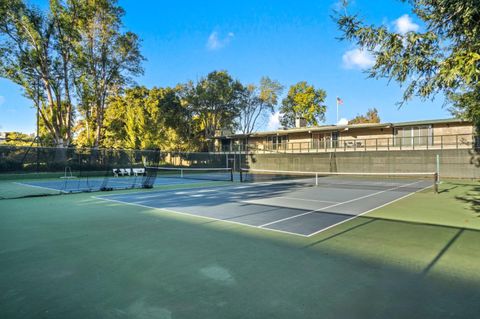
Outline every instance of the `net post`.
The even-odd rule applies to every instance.
[[[243,182],[244,181],[243,176],[243,171],[241,167],[239,172],[240,174],[240,182]]]
[[[180,169],[180,177],[183,178],[184,176],[184,174],[183,169]]]
[[[315,186],[318,186],[318,172],[316,172],[315,175]]]
[[[233,168],[230,168],[230,181],[232,181],[233,183],[234,179]]]
[[[436,173],[434,173],[434,193],[437,194],[439,193],[439,175],[436,171]]]
[[[440,165],[440,156],[438,153],[436,156],[436,164],[435,177],[435,184],[434,189],[435,193],[438,193],[438,187],[440,180],[439,182]]]

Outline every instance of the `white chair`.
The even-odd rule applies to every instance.
[[[143,168],[133,168],[133,172],[134,176],[143,175],[145,174],[145,169]]]

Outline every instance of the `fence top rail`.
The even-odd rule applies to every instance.
[[[258,169],[243,168],[239,169],[243,172],[258,172],[273,173],[296,174],[303,174],[308,175],[306,174],[325,175],[358,175],[369,176],[367,175],[376,176],[382,176],[386,175],[395,176],[434,176],[438,173],[434,172],[332,172],[310,171],[302,171],[280,170]]]
[[[201,167],[203,168],[197,167],[165,167],[159,166],[157,167],[147,166],[145,167],[146,169],[162,171],[162,170],[179,171],[183,171],[181,170],[188,171],[229,171],[233,169],[231,168],[219,168]]]

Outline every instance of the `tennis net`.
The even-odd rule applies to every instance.
[[[266,182],[285,183],[309,186],[317,186],[341,188],[351,189],[392,190],[400,188],[404,190],[417,191],[431,187],[433,188],[434,192],[438,192],[439,177],[438,173],[432,172],[352,172],[324,172],[302,171],[290,171],[259,169],[250,169],[242,168],[240,171],[240,178],[241,182]]]
[[[233,181],[233,168],[195,168],[187,167],[189,168],[179,167],[146,167],[146,175],[159,178],[166,178],[189,179],[199,180],[218,181]]]

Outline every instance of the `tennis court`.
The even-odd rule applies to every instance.
[[[147,193],[141,192],[102,196],[97,197],[104,200],[148,207],[181,214],[186,214],[231,223],[241,224],[246,226],[309,237],[318,233],[422,190],[432,187],[432,180],[409,178],[384,179],[376,177],[328,176],[314,179],[308,178],[265,181],[241,184],[237,183],[227,186],[204,187],[197,189],[156,191]]]
[[[17,185],[34,188],[48,190],[63,193],[73,193],[94,191],[107,190],[117,190],[137,188],[151,188],[156,186],[175,185],[204,183],[207,181],[233,181],[233,173],[232,169],[226,168],[205,168],[201,169],[189,168],[178,168],[150,167],[148,171],[147,175],[129,176],[95,176],[91,177],[83,176],[69,176],[67,179],[65,176],[54,178],[20,181],[12,182]]]
[[[20,182],[16,182],[16,184],[31,187],[48,189],[67,193],[72,192],[85,192],[85,191],[101,189],[105,182],[105,178],[77,179],[71,179],[39,180],[35,180]],[[137,188],[141,187],[142,181],[142,177],[124,177],[112,178],[114,177],[108,179],[107,186],[113,189]],[[193,184],[205,182],[201,180],[177,178],[156,178],[154,184],[155,186],[168,185]]]
[[[213,184],[205,179],[219,179],[227,174],[206,175],[198,170],[185,170],[178,176],[178,170],[163,170],[155,178],[156,189],[119,191],[97,194],[78,192],[71,195],[0,200],[0,249],[2,253],[0,279],[6,291],[0,298],[1,312],[5,318],[63,317],[80,318],[234,318],[240,317],[311,318],[444,318],[446,313],[470,319],[477,314],[480,278],[478,272],[480,225],[478,217],[478,183],[456,183],[445,181],[437,195],[432,191],[433,179],[407,175],[397,178],[346,175],[284,176],[280,173],[249,175],[242,172],[242,184],[237,173],[234,180]],[[132,177],[108,177],[109,182],[133,179]],[[59,178],[52,179],[56,183],[66,182]]]

